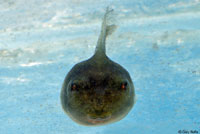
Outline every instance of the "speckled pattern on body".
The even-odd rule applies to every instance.
[[[200,133],[200,68],[200,0],[55,0],[0,0],[0,134],[107,134],[177,134],[183,130],[192,131],[196,130]],[[107,38],[106,47],[106,53],[108,57],[128,70],[130,76],[134,84],[137,99],[136,103],[127,116],[117,122],[95,127],[91,127],[80,125],[75,122],[68,116],[64,113],[60,100],[60,94],[63,82],[66,75],[74,65],[91,57],[94,53],[101,27],[102,19],[104,13],[107,6],[111,7],[114,11],[114,21],[118,27],[114,33]]]
[[[134,103],[135,99],[135,92],[133,84],[128,72],[124,68],[118,64],[109,59],[106,55],[105,42],[106,44],[106,37],[114,31],[115,25],[107,25],[108,15],[113,12],[111,9],[107,8],[106,12],[103,19],[101,31],[97,44],[96,50],[94,56],[87,60],[77,64],[73,67],[67,75],[63,84],[61,95],[61,100],[64,111],[75,121],[80,124],[93,126],[102,125],[118,121],[125,117],[131,109]]]

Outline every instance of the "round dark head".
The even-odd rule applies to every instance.
[[[134,98],[135,96],[133,84],[129,75],[127,71],[118,64],[112,61],[107,58],[107,59],[102,62],[97,62],[93,59],[88,60],[75,65],[68,74],[64,82],[61,94],[61,100],[64,111],[75,121],[80,124],[87,125],[101,125],[114,122],[119,120],[126,116],[132,107],[134,103]]]

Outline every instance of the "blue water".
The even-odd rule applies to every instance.
[[[98,1],[90,0],[59,0],[55,1],[39,0],[33,0],[29,1],[21,0],[0,0],[0,134],[42,134],[46,133],[51,134],[175,134],[194,131],[200,133],[200,27],[200,0],[131,0],[108,0],[102,0]],[[64,78],[73,65],[88,58],[93,54],[100,30],[101,23],[101,19],[108,5],[115,10],[115,15],[114,20],[118,26],[117,31],[107,39],[107,55],[113,60],[119,63],[129,71],[135,86],[137,101],[130,113],[121,121],[108,125],[97,127],[91,127],[81,126],[72,121],[62,110],[60,102],[60,91]]]

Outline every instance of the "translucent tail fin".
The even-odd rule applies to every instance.
[[[114,32],[117,27],[115,24],[109,25],[108,26],[108,21],[110,21],[110,15],[113,11],[113,9],[111,9],[108,7],[107,7],[105,15],[104,13],[103,23],[102,21],[101,31],[97,44],[95,52],[95,54],[99,53],[103,55],[104,54],[105,56],[106,52],[105,45],[106,41],[106,37],[109,35],[110,35]]]

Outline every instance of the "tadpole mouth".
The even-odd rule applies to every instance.
[[[88,115],[87,118],[88,122],[94,124],[103,123],[107,121],[111,118],[111,115],[110,115],[103,117],[92,117]]]

